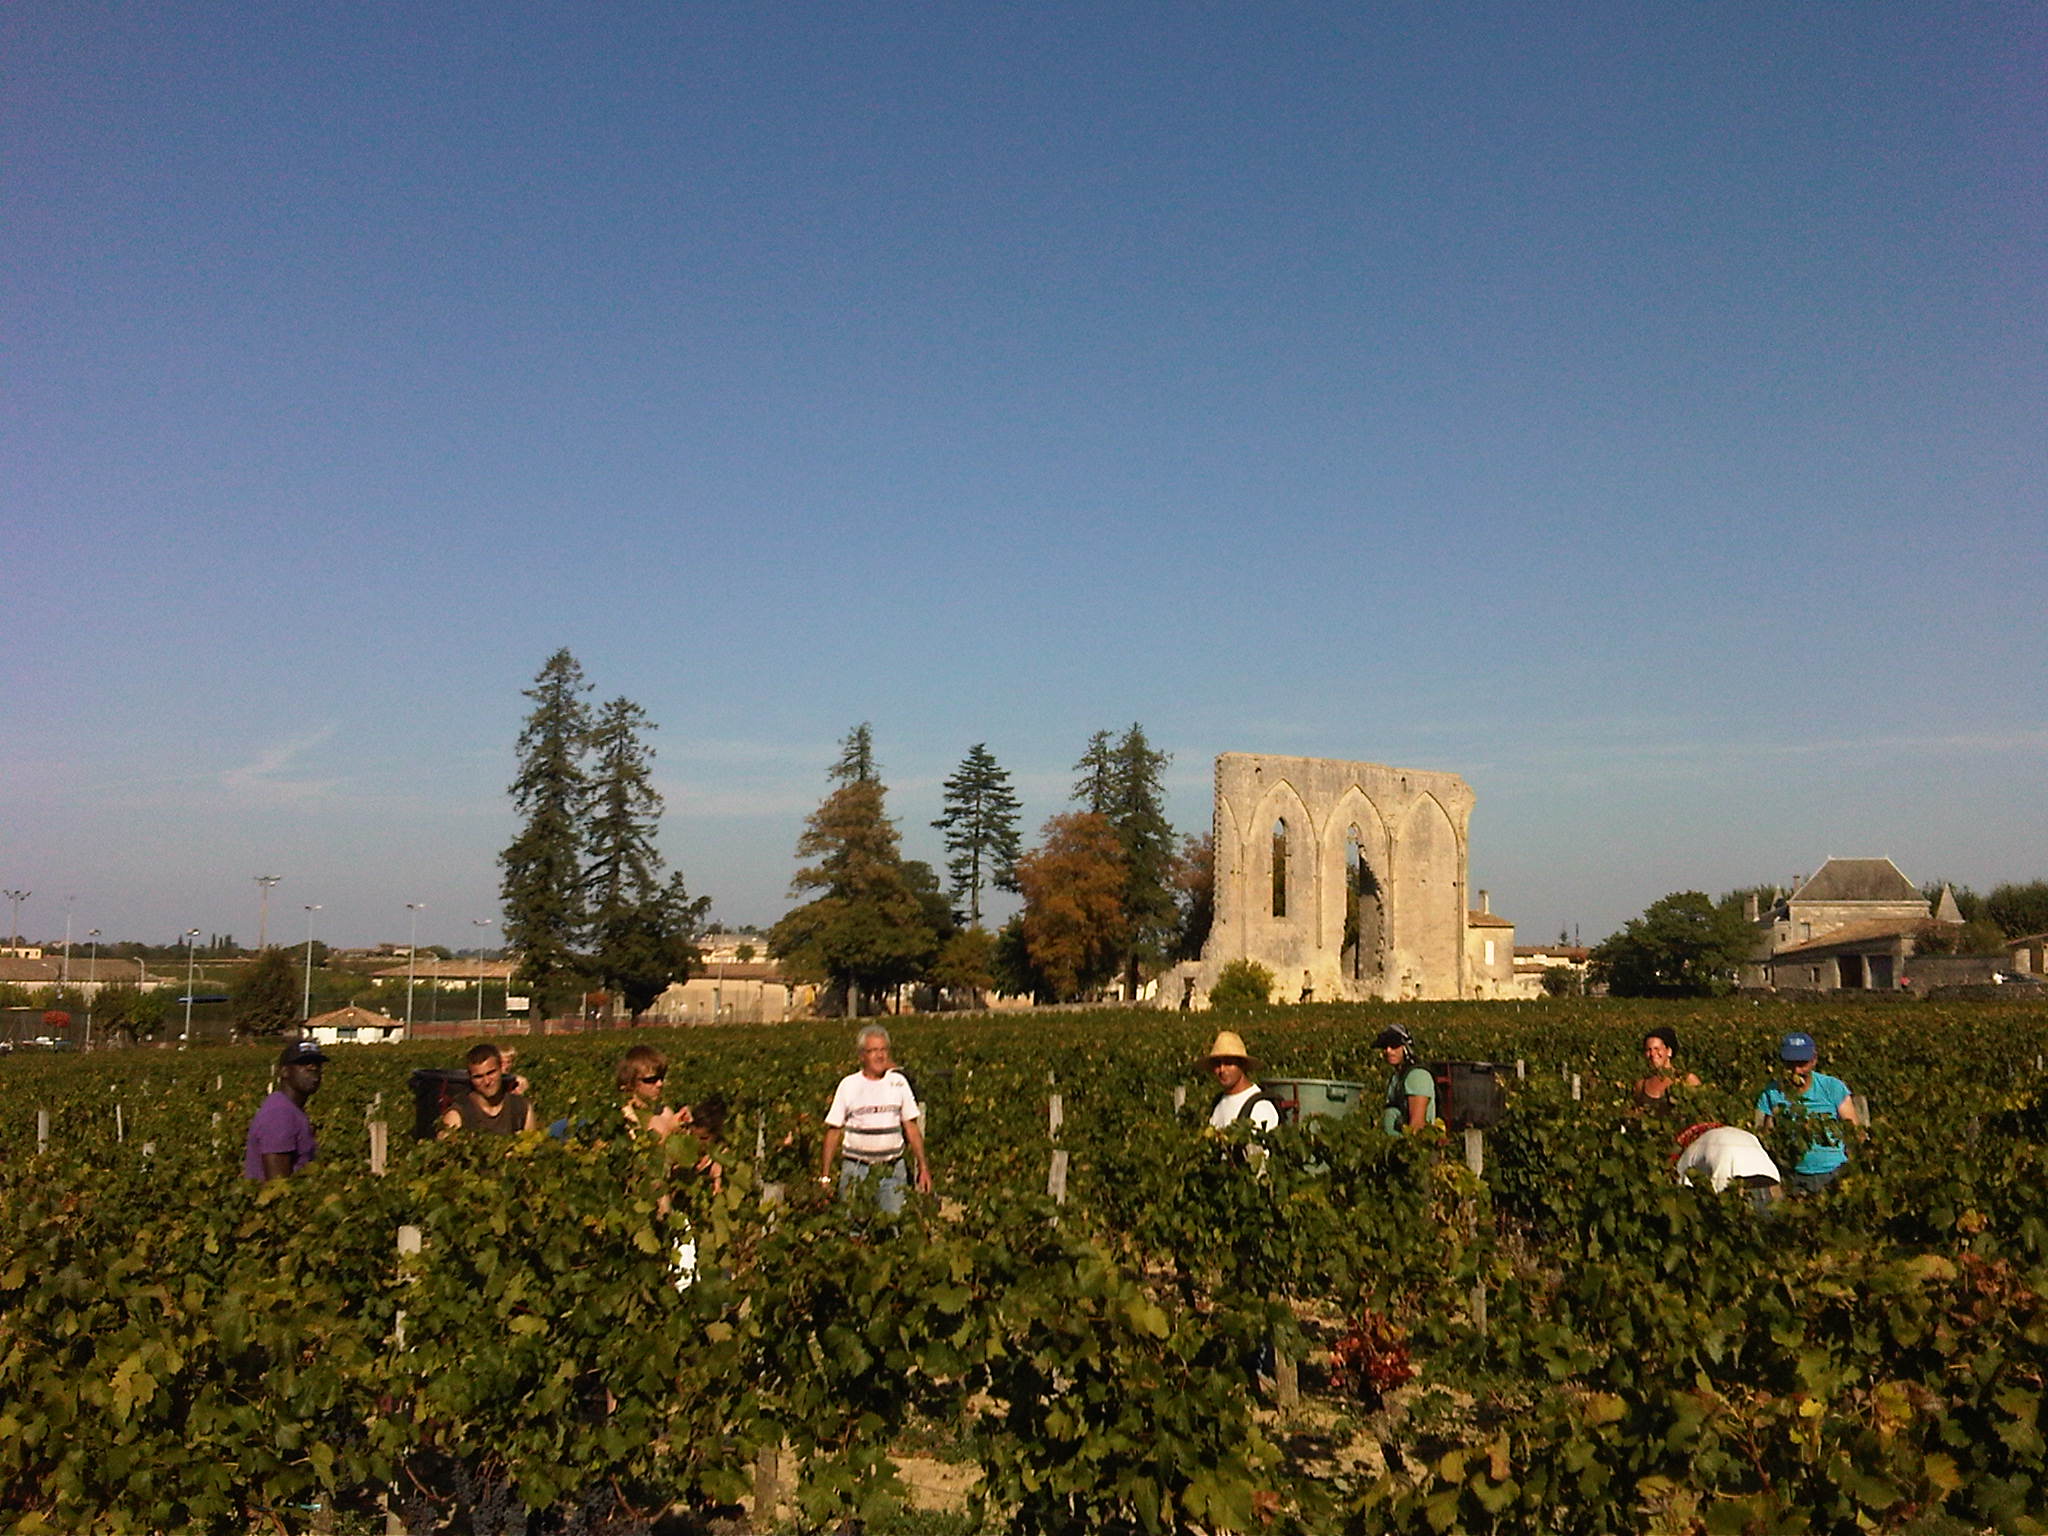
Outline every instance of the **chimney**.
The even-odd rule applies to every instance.
[[[1746,920],[1753,925],[1760,921],[1759,899],[1757,893],[1753,891],[1748,894],[1745,903],[1745,912]]]
[[[1490,897],[1487,889],[1481,888],[1479,892],[1480,910],[1481,914],[1490,914]]]

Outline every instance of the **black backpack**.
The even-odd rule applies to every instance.
[[[1451,1131],[1490,1128],[1498,1122],[1505,1108],[1505,1094],[1495,1064],[1487,1062],[1457,1061],[1435,1061],[1428,1067],[1437,1086],[1438,1114]]]
[[[454,1069],[416,1069],[411,1073],[410,1084],[415,1106],[414,1140],[431,1140],[438,1134],[442,1117],[469,1088],[468,1068]]]

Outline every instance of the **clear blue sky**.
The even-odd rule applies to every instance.
[[[421,939],[466,946],[493,916],[523,688],[557,646],[658,720],[665,851],[728,923],[783,912],[795,838],[843,731],[870,719],[908,852],[937,860],[938,782],[976,741],[1017,774],[1031,829],[1059,809],[1089,732],[1138,720],[1173,755],[1171,815],[1206,830],[1211,757],[1224,749],[1313,754],[1459,771],[1476,789],[1471,874],[1528,938],[1600,937],[1665,891],[1788,879],[1831,855],[1891,855],[1911,875],[1977,884],[2048,876],[2048,152],[2048,10],[2036,5],[842,4],[102,5],[20,0],[3,14],[0,516],[7,615],[0,646],[0,887],[33,889],[22,927],[153,939],[191,927],[255,937],[257,873],[280,874],[270,932],[350,943],[399,938],[422,900]]]

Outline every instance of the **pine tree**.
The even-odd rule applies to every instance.
[[[1114,829],[1123,854],[1123,964],[1126,998],[1135,998],[1143,967],[1163,957],[1174,943],[1177,914],[1174,887],[1175,846],[1173,830],[1163,811],[1163,776],[1171,754],[1152,749],[1140,724],[1134,722],[1121,738],[1113,739],[1109,731],[1097,731],[1079,763],[1074,798],[1094,813],[1102,815]]]
[[[1089,814],[1110,815],[1114,788],[1115,763],[1112,735],[1108,730],[1099,730],[1092,735],[1084,753],[1074,768],[1078,775],[1072,796]]]
[[[944,782],[944,813],[931,824],[944,832],[953,899],[957,907],[964,900],[969,928],[981,927],[981,891],[986,886],[1015,891],[1015,865],[1021,851],[1017,825],[1019,805],[1008,775],[988,752],[985,743],[974,744],[954,774]]]
[[[552,998],[568,987],[582,968],[577,945],[586,925],[582,855],[589,781],[582,765],[590,734],[589,710],[582,697],[590,689],[575,658],[564,648],[550,657],[524,695],[535,703],[518,739],[519,770],[509,790],[522,824],[520,833],[500,856],[505,940],[519,958],[519,978],[533,995],[533,1027],[538,1033]]]
[[[879,782],[879,775],[874,756],[871,728],[869,722],[862,722],[853,729],[843,741],[841,755],[830,771],[830,776],[843,783]]]
[[[869,729],[863,724],[850,734],[830,776],[841,782],[811,815],[796,847],[799,857],[815,860],[792,878],[791,896],[816,892],[812,899],[783,916],[770,935],[770,946],[792,976],[822,982],[845,994],[848,1015],[857,1014],[863,997],[918,977],[931,962],[940,940],[918,882],[900,856],[897,831],[885,812],[885,789],[876,775]],[[924,877],[936,895],[936,881],[926,869]]]

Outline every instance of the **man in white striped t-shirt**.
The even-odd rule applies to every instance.
[[[906,1187],[904,1160],[906,1147],[914,1163],[916,1189],[928,1194],[931,1182],[922,1129],[921,1112],[907,1079],[892,1064],[888,1030],[876,1024],[861,1028],[856,1040],[861,1069],[841,1079],[826,1117],[821,1183],[829,1187],[836,1183],[842,1195],[872,1174],[877,1178],[876,1200],[883,1212],[900,1212]]]

